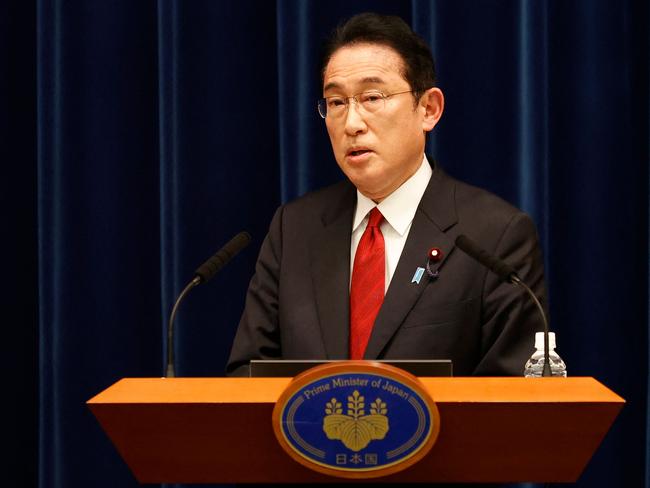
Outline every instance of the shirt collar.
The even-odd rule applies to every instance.
[[[373,207],[377,206],[385,219],[395,231],[402,235],[407,231],[413,219],[420,201],[425,191],[432,174],[432,170],[425,155],[419,169],[396,190],[378,204],[362,194],[357,189],[357,205],[352,228],[353,233],[359,226]]]

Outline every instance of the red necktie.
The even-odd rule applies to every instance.
[[[361,238],[355,254],[350,293],[350,359],[362,359],[377,315],[383,301],[385,288],[385,248],[384,239],[379,226],[383,220],[383,216],[376,206],[370,213],[368,224]]]

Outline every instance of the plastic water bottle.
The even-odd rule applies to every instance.
[[[544,332],[537,332],[535,336],[535,351],[525,365],[524,377],[542,377],[543,368],[545,359],[544,354]],[[549,332],[549,357],[551,373],[552,377],[567,377],[567,371],[565,363],[555,351],[556,343],[554,332]]]

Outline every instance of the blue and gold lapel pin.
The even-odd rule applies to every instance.
[[[413,277],[411,283],[419,284],[423,275],[424,275],[425,270],[431,279],[437,279],[439,275],[439,269],[432,270],[430,265],[438,263],[442,260],[443,256],[443,252],[437,247],[432,247],[427,254],[427,260],[425,268],[419,267],[417,268]]]

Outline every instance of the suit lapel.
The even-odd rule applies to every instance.
[[[310,247],[312,276],[321,331],[328,359],[344,359],[348,357],[349,323],[350,244],[353,216],[356,200],[356,191],[352,185],[347,184],[337,205],[322,217],[323,228],[321,232],[317,233]]]
[[[442,250],[443,259],[436,265],[436,269],[442,266],[445,260],[453,250],[454,246],[453,238],[444,232],[457,222],[454,199],[454,182],[446,177],[440,169],[435,169],[430,181],[418,207],[406,242],[383,303],[376,320],[364,357],[366,359],[377,359],[404,320],[432,278],[426,272],[419,283],[413,282],[413,277],[418,267],[426,267],[428,250],[432,247],[437,247]]]

